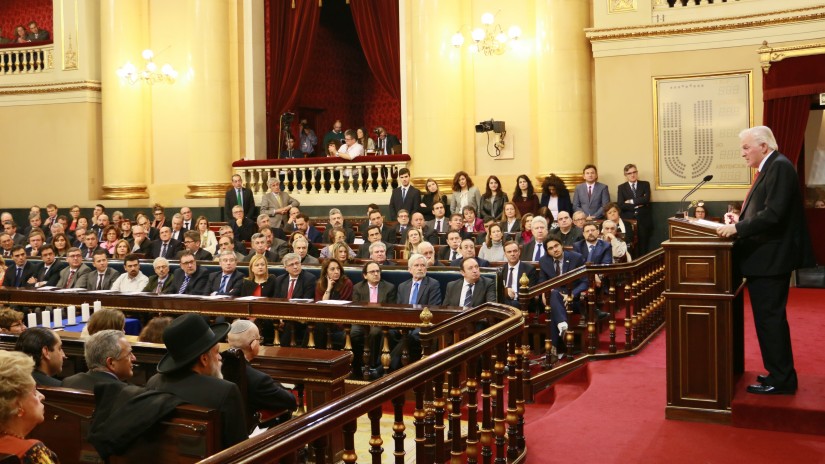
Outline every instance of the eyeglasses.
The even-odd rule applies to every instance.
[[[369,274],[379,274],[382,272],[379,270],[370,270],[366,272]]]
[[[629,175],[636,174],[639,172],[637,171],[629,171],[625,173],[625,175]]]
[[[195,260],[191,260],[187,261],[180,261],[180,265],[191,265],[195,264]]]

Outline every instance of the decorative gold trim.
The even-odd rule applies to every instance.
[[[102,187],[103,191],[102,199],[136,199],[149,198],[148,192],[146,190],[146,185],[142,184],[128,184],[124,185],[105,185]]]
[[[742,29],[816,20],[825,18],[825,6],[815,6],[788,10],[737,16],[723,18],[685,21],[663,24],[628,26],[601,29],[591,28],[585,29],[586,36],[591,42],[620,39],[691,34],[714,31]],[[808,11],[814,11],[814,13],[783,17],[776,17],[776,15],[791,14]],[[702,26],[689,27],[700,24],[706,24]],[[766,18],[751,20],[751,18]],[[746,20],[740,23],[734,21]]]
[[[608,0],[608,14],[620,13],[631,12],[637,11],[638,7],[637,0]]]
[[[787,58],[825,54],[825,42],[779,47],[769,47],[767,41],[763,41],[762,45],[757,52],[760,56],[760,61],[764,74],[768,74],[770,68],[772,63],[781,61]]]
[[[63,70],[74,70],[78,69],[77,54],[73,48],[72,41],[72,37],[69,33],[67,40],[67,48],[64,54],[64,63]]]
[[[536,182],[534,185],[534,189],[539,196],[541,196],[541,187],[544,181],[550,174],[554,174],[563,180],[568,190],[572,192],[575,186],[576,185],[584,181],[582,172],[574,172],[572,173],[568,172],[566,173],[552,173],[545,175],[539,175],[535,176]]]
[[[55,84],[56,83],[38,84],[29,84],[9,86],[4,86],[0,87],[0,96],[11,95],[34,94],[42,94],[66,92],[79,91],[84,91],[88,90],[97,92],[101,92],[101,83],[98,81],[87,81],[79,81]]]
[[[185,198],[191,199],[200,198],[223,198],[227,190],[231,188],[231,183],[194,183],[187,185],[189,192],[185,194]]]
[[[655,185],[656,190],[687,190],[693,187],[693,184],[687,184],[668,186],[662,186],[661,181],[659,161],[659,137],[658,132],[659,124],[658,101],[659,97],[657,83],[660,81],[696,78],[698,79],[708,77],[728,76],[740,74],[745,74],[748,78],[748,103],[749,107],[748,122],[748,128],[753,126],[753,74],[751,70],[739,70],[725,72],[692,74],[652,77],[653,105],[653,146]],[[749,169],[749,182],[740,184],[706,184],[704,188],[711,189],[737,189],[746,188],[752,183],[753,175],[753,171],[743,165],[743,169]]]

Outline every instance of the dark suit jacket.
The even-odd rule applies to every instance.
[[[521,261],[534,261],[535,253],[536,241],[535,236],[532,240],[523,246],[520,258]],[[540,245],[545,248],[542,257],[547,255],[545,242]]]
[[[82,287],[88,290],[95,290],[97,286],[98,272],[96,269],[92,269],[91,272],[84,274],[81,278],[82,282],[78,283],[77,287]],[[120,273],[110,267],[106,268],[101,286],[101,289],[110,289],[115,280],[119,277]]]
[[[581,254],[576,252],[564,251],[562,259],[561,273],[563,274],[585,265],[584,259]],[[544,255],[539,262],[540,268],[539,283],[553,278],[557,276],[555,270],[554,259],[548,255]],[[574,282],[571,292],[572,296],[579,296],[582,292],[587,290],[589,284],[586,276],[583,276]]]
[[[245,241],[250,241],[252,236],[257,232],[257,226],[256,222],[248,218],[244,218],[240,227],[234,219],[235,218],[231,218],[228,222],[233,231],[236,240]]]
[[[595,264],[612,264],[613,260],[611,245],[600,239],[596,241],[592,256],[590,261],[588,261],[589,248],[590,244],[584,239],[573,244],[573,250],[581,255],[586,262],[591,262]]]
[[[495,284],[490,280],[482,276],[473,288],[472,297],[472,307],[478,306],[486,302],[496,302]],[[462,290],[464,283],[464,278],[447,283],[446,293],[443,304],[447,306],[463,306]]]
[[[266,259],[268,264],[273,263],[280,261],[277,255],[271,251],[264,250],[263,254]],[[257,254],[253,249],[248,255],[246,255],[242,261],[244,263],[249,263],[253,257]]]
[[[26,282],[32,277],[37,277],[40,271],[40,267],[43,263],[38,263],[26,261],[22,269],[21,278],[18,287],[30,287],[33,285]],[[15,287],[17,269],[17,265],[11,264],[7,268],[3,282],[3,285],[7,287]]]
[[[93,249],[90,254],[89,251],[88,247],[84,244],[79,247],[79,248],[82,254],[83,259],[92,259],[91,256],[98,250],[103,249],[103,248],[99,246],[94,249]],[[111,257],[109,253],[107,251],[107,256]]]
[[[532,264],[524,261],[519,261],[517,271],[517,275],[512,276],[515,282],[517,287],[520,287],[520,280],[525,274],[529,280],[528,286],[531,287],[537,283],[538,277],[538,273]],[[499,280],[501,284],[501,288],[499,290],[499,301],[516,307],[520,307],[517,295],[515,299],[509,299],[506,290],[507,278],[509,271],[509,263],[505,263],[498,271],[500,276]]]
[[[134,247],[134,241],[130,241],[130,251],[136,253],[141,253],[145,255],[148,255],[150,247],[152,242],[147,238],[140,243],[138,250],[132,250]]]
[[[219,293],[233,296],[240,296],[241,286],[245,276],[239,271],[235,270],[230,276],[227,282],[224,293]],[[206,294],[209,295],[220,290],[223,273],[222,271],[217,271],[210,274],[207,280],[206,289]]]
[[[149,250],[146,254],[146,259],[153,259],[161,256],[163,242],[160,239],[150,242]],[[174,259],[177,254],[182,248],[182,243],[170,238],[168,243],[167,250],[165,257],[168,259]]]
[[[413,304],[428,305],[441,305],[443,301],[439,283],[433,278],[426,276],[420,282],[417,301]],[[397,303],[402,304],[409,304],[413,283],[412,279],[400,283],[397,290]]]
[[[796,269],[814,265],[813,253],[803,209],[797,174],[792,163],[783,155],[775,151],[769,155],[751,189],[740,215],[740,222],[735,225],[738,236],[734,246],[734,259],[743,276],[766,276],[787,274]]]
[[[81,390],[94,391],[95,385],[103,383],[123,383],[113,375],[105,372],[97,371],[90,371],[88,372],[81,372],[68,377],[63,380],[62,387],[67,388],[71,388]]]
[[[490,266],[490,262],[488,260],[475,256],[474,259],[476,260],[480,267],[488,267]],[[450,266],[453,266],[460,267],[462,262],[463,258],[459,258],[455,260],[453,260],[450,264]]]
[[[211,261],[215,260],[214,256],[209,252],[202,248],[199,248],[194,254],[195,259],[199,261]],[[172,259],[176,259],[179,260],[182,254],[185,250],[185,248],[181,247]]]
[[[437,254],[437,259],[440,260],[450,260],[451,253],[452,249],[448,246],[446,245],[442,247],[441,248]],[[455,250],[457,251],[455,252],[460,254],[460,250]]]
[[[421,194],[418,189],[410,184],[408,188],[406,197],[402,200],[402,187],[400,186],[393,190],[389,204],[390,213],[389,216],[394,221],[397,217],[398,211],[404,209],[408,211],[410,217],[419,210],[421,201]]]
[[[637,219],[639,227],[643,226],[647,227],[652,225],[651,198],[651,188],[649,182],[645,181],[637,181],[636,197],[634,197],[630,184],[627,182],[619,185],[617,191],[617,203],[621,209],[620,216],[624,219]],[[633,199],[633,203],[624,203],[629,199]]]
[[[261,286],[261,297],[275,297],[276,283],[276,276],[271,274],[270,274],[265,282]],[[253,280],[247,279],[243,279],[239,296],[252,296],[259,285]]]
[[[183,235],[186,231],[186,229],[182,228],[181,230],[177,231],[172,230],[172,236],[171,234],[172,239],[177,240],[177,241],[182,243],[184,241],[184,237]]]
[[[297,407],[297,405],[294,394],[275,381],[272,377],[246,364],[247,387],[248,393],[247,398],[249,411],[253,413],[260,410],[278,410],[285,409],[293,412]]]
[[[47,286],[56,286],[60,278],[60,271],[64,268],[68,267],[68,263],[60,261],[55,261],[52,265],[47,271],[45,265],[46,264],[41,265],[37,274],[38,281],[45,281]]]
[[[62,386],[62,381],[53,377],[49,376],[43,372],[37,369],[32,372],[32,376],[38,386],[54,386],[58,387]]]
[[[573,212],[573,208],[572,203],[569,192],[558,192],[558,211],[566,211],[572,216]],[[540,207],[547,207],[550,200],[550,196],[546,193],[542,193],[540,203]]]
[[[189,403],[219,410],[221,417],[221,431],[222,447],[227,448],[248,438],[246,431],[246,417],[240,392],[235,384],[224,380],[198,374],[186,369],[169,374],[157,374],[150,378],[146,385],[148,389],[171,393]]]
[[[587,215],[599,219],[604,218],[604,206],[610,202],[609,192],[607,187],[604,183],[597,182],[593,185],[592,194],[588,201],[588,191],[586,183],[583,182],[575,187],[575,189],[572,203],[574,211],[582,211]]]
[[[180,282],[176,281],[173,274],[169,274],[165,280],[161,289],[161,294],[176,294],[179,288]],[[143,290],[144,292],[148,292],[155,293],[158,283],[158,275],[152,275]]]
[[[255,204],[254,197],[250,189],[244,187],[242,190],[242,197],[244,213],[245,217],[255,221]],[[224,211],[227,222],[233,222],[232,208],[237,205],[237,195],[234,188],[230,188],[225,194]]]
[[[298,277],[293,290],[293,298],[314,299],[315,293],[315,287],[317,279],[314,275],[303,269],[301,273]],[[290,277],[288,273],[277,276],[275,287],[276,287],[274,296],[277,298],[287,298],[289,286],[289,281]]]
[[[401,144],[397,136],[390,134],[386,134],[385,138],[383,141],[380,139],[376,139],[376,152],[381,151],[380,155],[381,154],[392,154],[392,148]],[[386,149],[383,148],[386,147]]]
[[[196,271],[193,273],[187,286],[183,293],[185,294],[200,295],[204,295],[208,294],[207,289],[207,284],[209,276],[209,272],[204,267],[197,267]],[[179,268],[174,271],[172,275],[175,283],[175,289],[174,293],[179,293],[180,288],[185,280],[185,274],[183,270]]]
[[[477,216],[485,222],[490,220],[499,221],[503,211],[504,202],[510,201],[506,193],[500,192],[501,194],[496,195],[495,197],[487,198],[482,197],[481,202],[481,211],[477,212]]]
[[[369,259],[370,256],[369,249],[370,242],[366,242],[361,244],[356,256],[362,259]],[[383,241],[387,251],[387,256],[393,257],[393,246],[389,242]]]
[[[346,234],[346,243],[350,244],[354,243],[355,237],[354,229],[345,222],[343,228]],[[329,235],[333,229],[328,226],[322,234],[321,239],[321,243],[333,243]]]
[[[395,303],[397,299],[397,294],[396,287],[387,281],[381,280],[378,285],[378,303]],[[353,302],[359,302],[368,303],[370,300],[369,286],[366,280],[362,280],[354,285],[352,299]]]

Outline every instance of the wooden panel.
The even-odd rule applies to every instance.
[[[708,255],[702,256],[696,255],[678,256],[679,276],[679,285],[693,285],[697,284],[710,285],[716,285],[717,281],[716,269],[718,264],[715,255]]]
[[[678,308],[680,320],[681,359],[680,364],[680,398],[699,401],[718,401],[718,391],[716,387],[717,358],[718,350],[716,329],[717,323],[714,307],[683,305]]]

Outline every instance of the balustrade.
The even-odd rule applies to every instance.
[[[26,47],[11,47],[5,46],[0,49],[0,75],[13,75],[37,73],[42,73],[53,69],[53,56],[54,48],[53,44]]]
[[[657,9],[681,7],[709,5],[739,2],[741,0],[654,0],[653,5],[653,9]]]

